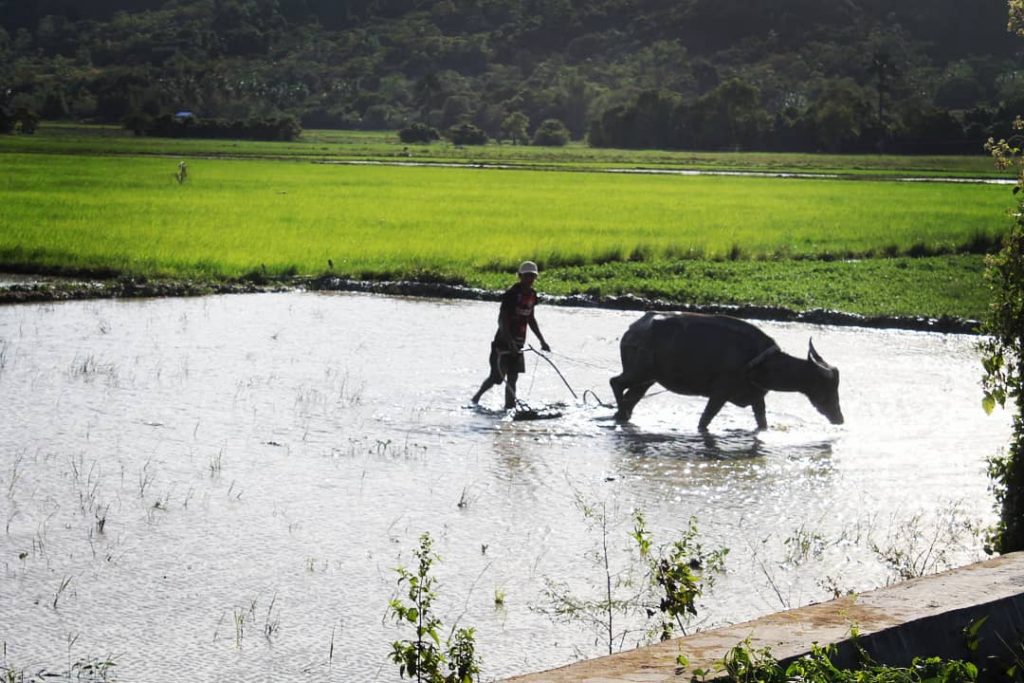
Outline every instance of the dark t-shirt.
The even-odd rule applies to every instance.
[[[525,344],[526,334],[529,324],[534,318],[534,310],[537,300],[537,292],[520,281],[507,290],[502,296],[499,314],[499,326],[503,319],[506,326],[520,347]],[[499,331],[494,341],[504,344]]]

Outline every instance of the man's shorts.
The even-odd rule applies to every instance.
[[[510,351],[505,345],[492,341],[489,363],[491,367],[491,379],[499,385],[509,373],[521,374],[525,372],[525,357],[521,350]]]

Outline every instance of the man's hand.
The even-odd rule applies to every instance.
[[[551,347],[549,345],[546,341],[542,341],[541,344],[541,350],[545,352],[549,352],[551,351]]]

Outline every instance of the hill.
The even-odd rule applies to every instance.
[[[204,118],[298,117],[304,127],[395,129],[420,121],[443,131],[469,122],[493,137],[525,139],[549,118],[562,122],[574,139],[590,135],[592,144],[639,147],[746,148],[846,151],[977,152],[988,135],[1007,136],[1011,115],[1024,109],[1024,70],[1018,44],[1007,32],[1004,0],[744,0],[180,0],[0,0],[0,106],[35,112],[45,118],[116,122],[189,110]]]

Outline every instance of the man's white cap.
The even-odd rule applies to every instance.
[[[532,261],[525,261],[520,264],[518,271],[518,274],[526,274],[528,273],[539,274],[538,268],[536,263]]]

